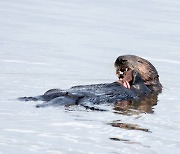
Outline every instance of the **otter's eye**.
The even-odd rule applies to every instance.
[[[129,69],[130,68],[122,68],[118,70],[118,72],[120,75],[124,75]]]
[[[119,61],[123,64],[124,64],[128,61],[126,60],[120,59],[122,60]]]
[[[124,72],[125,72],[125,69],[123,68],[119,71]]]
[[[119,71],[120,76],[121,74],[125,74],[123,73],[125,72]]]

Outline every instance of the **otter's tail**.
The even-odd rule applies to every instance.
[[[42,96],[37,96],[35,97],[19,97],[18,100],[21,101],[43,101],[44,100]]]

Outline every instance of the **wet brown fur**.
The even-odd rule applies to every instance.
[[[139,72],[139,73],[145,84],[146,85],[152,90],[157,92],[161,92],[162,90],[162,86],[159,80],[159,76],[157,71],[155,67],[147,60],[137,56],[133,55],[122,55],[124,56],[119,56],[116,60],[114,66],[115,64],[116,72],[116,73],[119,77],[119,70],[127,68]]]

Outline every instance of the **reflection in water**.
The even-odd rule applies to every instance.
[[[129,144],[136,144],[144,146],[142,147],[150,148],[150,146],[144,145],[143,145],[139,142],[137,142],[131,141],[127,139],[123,139],[114,137],[110,137],[112,138],[108,138],[114,141],[119,141]]]
[[[137,100],[122,101],[115,104],[114,108],[113,108],[115,113],[126,115],[137,115],[141,113],[151,113],[155,112],[153,110],[153,106],[158,104],[157,103],[158,99],[157,98],[157,94],[151,94],[146,97],[142,99],[137,101]]]
[[[138,115],[142,113],[153,113],[153,106],[157,105],[158,98],[158,94],[151,94],[146,97],[140,100],[136,100],[122,101],[115,104],[113,110],[114,108],[114,113],[126,115],[130,116],[133,115]],[[124,123],[120,122],[120,120],[117,120],[110,123],[110,124],[112,127],[116,127],[128,130],[138,130],[151,133],[151,132],[149,129],[140,127],[140,126],[136,124]],[[140,143],[134,142],[133,142],[129,140],[125,139],[121,139],[117,137],[112,137],[109,139],[116,141],[120,141],[125,143],[134,144],[138,144],[143,145]],[[145,146],[143,144],[144,147],[148,147],[150,146]]]
[[[157,105],[158,98],[158,94],[154,93],[149,95],[144,98],[136,100],[122,101],[117,103],[113,105],[113,112],[117,114],[121,114],[130,116],[135,115],[139,115],[143,113],[150,113],[150,114],[154,112],[153,110],[153,106]],[[109,123],[107,124],[110,125],[113,127],[129,130],[134,130],[146,132],[151,133],[151,131],[147,128],[143,128],[143,127],[136,124],[121,122],[121,120],[116,120]],[[80,105],[79,107],[81,106],[80,110],[95,111],[100,111],[109,112],[109,110],[99,108],[102,106],[92,106]],[[137,144],[141,145],[145,147],[150,147],[144,145],[139,142],[135,142],[128,139],[124,139],[117,137],[111,137],[108,139],[115,141],[120,141],[129,144]],[[65,109],[69,109],[67,110],[70,111],[70,106],[69,106]],[[77,105],[76,107],[74,110],[78,111],[77,110]]]
[[[142,128],[136,124],[132,124],[122,123],[115,121],[111,123],[110,123],[113,127],[117,127],[129,130],[139,130],[147,132],[150,132],[148,129]]]

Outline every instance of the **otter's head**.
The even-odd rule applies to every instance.
[[[140,57],[133,55],[122,55],[124,56],[119,56],[116,60],[114,65],[116,69],[116,73],[120,81],[122,81],[122,80],[129,83],[130,85],[132,78],[133,77],[129,77],[129,73],[127,72],[134,71],[135,71],[139,73],[144,83],[147,87],[153,91],[160,92],[162,91],[162,86],[159,80],[159,76],[157,71],[155,67],[148,61]]]

